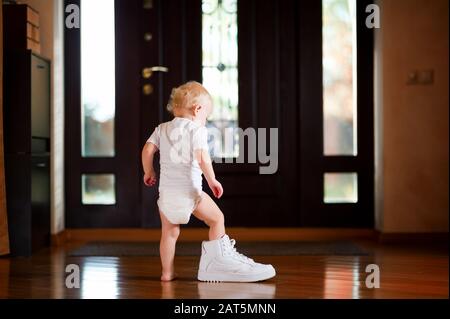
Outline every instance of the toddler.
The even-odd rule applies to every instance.
[[[198,281],[209,281],[251,282],[265,280],[275,276],[275,269],[270,265],[260,264],[236,251],[235,240],[228,237],[225,230],[223,213],[209,195],[202,191],[202,173],[216,199],[223,195],[222,185],[216,180],[208,150],[206,120],[211,113],[213,108],[211,96],[203,86],[196,82],[189,82],[172,90],[167,108],[174,116],[173,120],[159,125],[150,136],[142,151],[142,160],[145,185],[150,187],[156,184],[157,178],[153,165],[154,154],[159,150],[160,156],[160,173],[158,205],[162,229],[160,245],[160,254],[162,265],[161,281],[169,281],[175,279],[174,265],[175,247],[180,231],[180,224],[188,224],[191,214],[209,225],[209,241],[202,241],[201,257],[198,272]]]

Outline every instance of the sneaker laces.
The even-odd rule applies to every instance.
[[[223,241],[224,245],[224,251],[229,254],[234,256],[240,260],[242,261],[254,263],[254,260],[238,252],[237,251],[235,246],[236,242],[235,239],[231,239],[228,241]]]

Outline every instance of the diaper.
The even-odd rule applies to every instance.
[[[176,191],[173,190],[169,191],[160,191],[159,196],[157,203],[160,210],[165,216],[171,224],[188,224],[191,215],[196,208],[201,199],[201,191],[194,190],[190,191]]]

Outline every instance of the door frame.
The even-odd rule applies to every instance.
[[[367,0],[357,0],[358,50],[357,54],[358,64],[357,68],[358,101],[357,122],[358,156],[323,156],[322,57],[322,1],[284,1],[280,0],[276,5],[276,11],[295,15],[295,43],[287,46],[289,41],[287,25],[283,24],[280,36],[274,36],[283,49],[292,48],[287,54],[278,47],[276,61],[293,59],[294,66],[287,77],[295,82],[280,90],[280,84],[273,95],[279,105],[285,101],[297,107],[295,115],[299,124],[287,130],[298,137],[293,155],[284,165],[298,165],[293,174],[282,180],[277,180],[276,186],[294,188],[299,195],[280,207],[284,211],[295,210],[295,216],[290,216],[290,226],[313,227],[374,227],[374,217],[373,56],[373,31],[365,27],[365,7],[371,2]],[[116,16],[125,17],[139,13],[139,19],[122,19],[128,23],[116,22],[116,59],[127,63],[116,63],[116,74],[127,74],[116,78],[116,94],[116,102],[139,106],[125,109],[116,108],[116,130],[128,134],[115,134],[115,148],[131,146],[137,154],[153,129],[158,123],[169,120],[169,116],[164,107],[171,88],[188,80],[201,81],[201,56],[190,50],[186,50],[186,43],[197,43],[201,37],[201,25],[187,23],[202,14],[184,0],[176,7],[174,1],[167,1],[151,10],[142,10],[141,1],[116,1]],[[156,212],[157,188],[147,189],[141,182],[142,171],[139,159],[131,153],[127,154],[116,163],[112,159],[98,158],[81,158],[80,93],[80,30],[65,28],[65,88],[66,92],[65,133],[66,224],[67,228],[88,227],[102,227],[104,219],[109,221],[108,227],[151,227],[159,225],[159,216],[148,211],[149,206]],[[121,185],[128,185],[123,192],[116,188],[117,203],[124,199],[130,202],[129,206],[116,209],[102,205],[89,205],[81,210],[81,171],[93,173],[107,173],[121,171]],[[239,84],[240,101],[247,101],[252,109],[256,108],[258,89],[251,81],[255,78],[257,69],[270,77],[269,72],[255,58],[256,43],[248,32],[255,32],[258,25],[254,15],[245,22],[238,14],[238,24],[245,23],[246,33],[239,32],[239,46],[246,38],[251,42],[249,51],[239,52],[239,69],[246,67],[247,72],[241,80],[249,79]],[[323,177],[325,172],[357,172],[359,201],[355,204],[323,204]],[[142,67],[168,64],[181,67],[182,73],[156,74],[152,81],[158,88],[153,95],[147,98],[142,96],[141,87],[146,81],[140,77]],[[234,173],[252,178],[258,166],[243,164],[215,164],[218,176],[230,179]],[[139,24],[146,19],[153,21],[154,39],[158,45],[157,52],[148,48],[142,38],[147,26]],[[159,33],[165,22],[160,17],[164,10],[177,10],[179,25]],[[255,114],[240,106],[239,111],[239,126],[245,128],[255,122]],[[167,54],[167,49],[161,44],[168,39],[183,52],[180,60]],[[240,1],[239,9],[254,12],[256,1]],[[173,31],[180,26],[193,28],[190,37]],[[279,93],[290,91],[289,87],[297,91],[291,96]],[[66,0],[66,4],[80,4],[80,0]],[[134,41],[127,41],[133,32],[137,35]],[[135,118],[140,118],[138,125],[130,125]],[[125,223],[120,220],[120,216],[129,218]],[[259,35],[258,41],[265,41],[263,35]],[[289,149],[281,145],[281,153]],[[201,0],[189,0],[197,3],[198,8]],[[275,76],[280,77],[279,65]],[[224,207],[233,210],[234,204]],[[117,43],[129,43],[120,47]],[[200,226],[194,222],[191,226]]]

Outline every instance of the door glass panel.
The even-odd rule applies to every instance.
[[[324,177],[324,203],[358,203],[358,194],[357,173],[326,173]]]
[[[82,203],[84,204],[111,205],[116,203],[115,182],[115,175],[111,174],[82,174]]]
[[[82,0],[80,5],[81,17],[81,106],[82,157],[111,157],[115,156],[114,140],[115,96],[115,35],[114,0]]]
[[[237,157],[239,149],[237,133],[238,121],[238,47],[237,38],[238,34],[237,19],[237,0],[203,0],[202,5],[202,66],[203,84],[212,96],[214,105],[214,110],[209,119],[208,127],[215,130],[214,138],[212,148],[212,152],[215,157]],[[220,136],[215,133],[220,131]]]
[[[356,55],[357,51],[356,40],[356,0],[322,0],[323,20],[323,78],[324,148],[324,155],[357,155],[357,148],[356,95],[357,90],[356,81]]]

